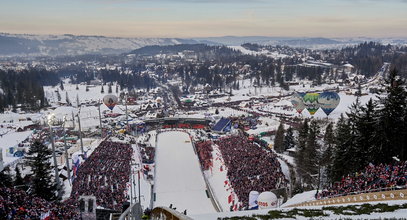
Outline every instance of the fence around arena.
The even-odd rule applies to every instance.
[[[393,187],[385,188],[370,190],[354,192],[345,194],[341,194],[320,199],[313,200],[295,204],[287,206],[288,207],[312,206],[314,206],[340,204],[362,203],[365,202],[386,201],[391,200],[407,200],[407,186],[400,187]]]

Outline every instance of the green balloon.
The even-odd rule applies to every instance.
[[[319,93],[307,93],[303,98],[306,109],[308,110],[311,115],[314,115],[316,112],[320,107],[319,102],[318,104]]]

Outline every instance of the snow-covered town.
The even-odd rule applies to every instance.
[[[397,166],[402,179],[398,180],[394,173],[384,178],[380,176],[368,181],[375,185],[352,186],[349,178],[360,178],[350,176],[332,185],[328,182],[337,173],[329,172],[328,167],[341,163],[338,147],[341,136],[339,128],[360,107],[359,117],[363,117],[365,109],[373,102],[379,103],[386,98],[385,93],[376,92],[386,87],[381,82],[391,75],[390,63],[385,62],[369,77],[359,74],[357,69],[349,63],[336,65],[323,60],[316,61],[310,56],[305,56],[296,68],[306,68],[320,69],[323,79],[301,79],[300,73],[294,72],[290,82],[286,80],[290,66],[282,66],[274,77],[286,77],[272,85],[265,77],[255,78],[258,72],[251,65],[234,63],[229,71],[235,71],[235,79],[225,84],[209,83],[191,86],[182,75],[173,70],[188,63],[203,68],[193,51],[184,51],[176,55],[160,54],[150,57],[135,55],[124,57],[129,62],[145,62],[143,74],[148,76],[147,84],[140,86],[132,86],[119,81],[106,82],[107,73],[132,74],[132,70],[117,64],[104,65],[95,60],[88,64],[70,63],[71,67],[80,65],[84,72],[92,71],[91,80],[79,83],[77,74],[60,78],[56,84],[43,86],[43,101],[37,99],[36,104],[45,103],[43,108],[28,108],[23,104],[9,105],[1,115],[1,161],[2,175],[15,181],[15,188],[7,192],[35,199],[29,192],[37,189],[29,183],[35,180],[34,156],[40,154],[38,146],[43,146],[50,154],[44,158],[49,167],[49,185],[54,191],[59,205],[47,204],[42,213],[51,213],[57,218],[76,218],[85,216],[98,219],[117,218],[122,214],[143,216],[173,215],[179,218],[210,219],[268,213],[257,209],[275,209],[283,212],[291,207],[321,208],[319,201],[326,203],[327,199],[359,194],[361,199],[365,194],[381,192],[381,184],[377,185],[377,181],[390,181],[383,190],[392,190],[404,192],[406,184],[405,173],[406,164],[398,159],[385,166]],[[6,71],[30,71],[34,68],[44,68],[48,71],[61,71],[67,66],[50,65],[49,60],[43,60],[34,66],[28,65],[34,61],[11,61],[1,67]],[[298,50],[296,56],[282,54],[285,50],[272,53],[272,60],[288,56],[303,57]],[[401,195],[392,193],[391,204],[403,204]],[[247,45],[233,48],[248,55],[253,54]],[[215,65],[206,67],[209,72],[230,67]],[[337,183],[348,185],[338,191],[331,191]],[[179,63],[167,66],[161,64],[174,59]],[[314,152],[309,152],[310,141],[314,137]],[[331,213],[324,213],[329,219],[341,216]],[[381,216],[397,217],[401,214],[389,213]],[[368,163],[366,169],[383,164]],[[303,159],[305,154],[316,158]],[[192,83],[196,79],[190,71]],[[34,203],[30,210],[37,209]],[[67,207],[59,212],[60,206]],[[372,198],[373,205],[378,200]],[[355,204],[363,202],[354,200]]]

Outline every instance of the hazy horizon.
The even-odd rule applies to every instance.
[[[347,36],[335,37],[313,36],[275,36],[253,35],[249,36],[243,35],[240,36],[236,35],[231,35],[213,36],[209,36],[201,37],[203,36],[189,37],[174,37],[170,36],[162,37],[157,36],[153,37],[149,37],[141,36],[142,37],[134,36],[121,36],[99,35],[83,34],[61,33],[56,33],[58,34],[50,33],[42,33],[38,34],[34,33],[18,33],[4,32],[0,32],[0,34],[7,35],[30,35],[35,36],[33,35],[44,36],[56,36],[71,35],[76,36],[93,37],[97,37],[120,38],[167,38],[172,39],[170,38],[185,39],[194,39],[217,38],[224,38],[228,37],[245,38],[255,37],[276,38],[292,38],[294,39],[299,38],[297,39],[304,38],[319,38],[334,39],[363,38],[376,38],[378,39],[383,38],[403,39],[407,39],[407,36],[401,36],[389,37],[383,36],[384,37],[362,36]]]
[[[38,0],[34,1],[26,0],[3,0],[0,9],[0,32],[16,34],[42,34],[61,35],[66,34],[117,37],[148,37],[189,38],[235,36],[239,37],[252,36],[281,37],[315,37],[338,38],[348,37],[395,38],[407,37],[407,0],[391,0],[387,1],[369,0],[327,0],[323,1],[311,0],[288,0],[284,1],[270,0],[143,0],[90,0],[86,1],[76,0]]]

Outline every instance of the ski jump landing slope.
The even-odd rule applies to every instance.
[[[195,155],[191,141],[187,133],[174,131],[158,134],[156,153],[156,168],[155,199],[154,206],[164,206],[168,207],[171,203],[178,211],[182,212],[187,209],[187,215],[194,214],[198,214],[216,212],[211,202],[206,193],[206,186],[199,166],[198,157]]]

